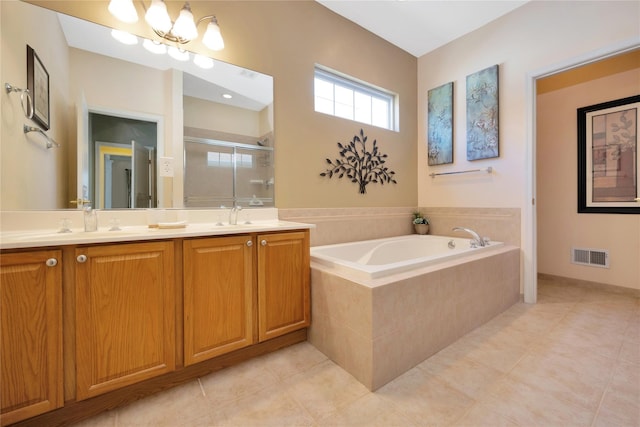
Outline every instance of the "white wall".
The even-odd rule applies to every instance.
[[[418,196],[419,206],[430,207],[441,206],[464,207],[518,207],[524,212],[530,208],[528,174],[531,159],[527,158],[527,110],[530,106],[527,97],[527,74],[633,39],[640,43],[640,3],[623,1],[591,2],[558,1],[552,2],[533,1],[476,31],[418,59]],[[465,133],[465,76],[495,64],[500,65],[500,158],[470,162],[466,160]],[[453,165],[428,167],[426,149],[426,123],[427,91],[449,81],[454,81],[454,161]],[[472,169],[491,165],[496,171],[490,176],[480,174],[432,178],[427,175],[433,172]],[[533,256],[527,252],[526,221],[523,226],[524,259]]]
[[[539,95],[537,99],[537,172],[538,272],[559,276],[640,289],[640,215],[606,214],[577,214],[576,109],[637,94],[640,90],[640,63],[639,68]],[[609,249],[610,269],[570,264],[571,247],[602,249]]]
[[[67,180],[69,144],[75,144],[70,139],[67,126],[69,110],[68,89],[68,55],[66,43],[58,21],[43,9],[27,18],[42,31],[30,32],[24,25],[27,5],[19,1],[3,0],[0,4],[2,61],[0,75],[2,85],[1,102],[1,125],[0,168],[1,206],[2,210],[29,209],[47,209],[53,206],[66,206],[68,201]],[[20,94],[16,93],[7,94],[4,89],[5,82],[20,88],[27,89],[26,44],[33,48],[49,74],[50,94],[50,130],[46,133],[60,144],[60,148],[46,149],[44,136],[33,133],[23,134],[23,125],[37,126],[35,122],[26,118],[21,107]]]

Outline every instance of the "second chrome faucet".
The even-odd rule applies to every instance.
[[[466,232],[472,236],[471,242],[471,246],[474,247],[478,246],[483,247],[488,245],[489,240],[490,239],[481,237],[478,233],[471,229],[463,227],[455,227],[451,230],[454,231],[462,231]]]
[[[235,205],[237,206],[232,207],[229,214],[229,224],[232,225],[237,225],[238,215],[239,211],[243,209],[241,208],[243,207]]]

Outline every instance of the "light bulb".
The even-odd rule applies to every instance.
[[[224,49],[224,43],[219,26],[215,17],[213,17],[211,21],[208,25],[202,41],[209,49],[216,51]]]
[[[191,40],[195,39],[198,35],[197,29],[195,24],[193,15],[190,9],[189,3],[185,3],[184,7],[181,10],[179,16],[176,21],[171,32],[172,32],[174,36],[187,40]]]
[[[146,38],[143,42],[143,47],[152,53],[157,54],[165,54],[167,50],[166,45],[159,43],[154,42]]]
[[[138,38],[134,35],[130,33],[124,31],[113,29],[112,28],[111,34],[113,38],[124,44],[129,45],[136,45],[138,42]]]
[[[111,0],[108,7],[108,11],[115,17],[119,20],[126,23],[134,23],[138,21],[138,16],[134,5],[132,0]]]
[[[201,68],[205,69],[209,69],[214,67],[214,62],[212,58],[200,54],[196,54],[194,57],[194,63]]]
[[[166,5],[163,0],[152,0],[152,3],[147,11],[145,15],[145,20],[152,28],[161,32],[166,33],[170,31],[172,26],[172,23],[167,11]]]
[[[180,61],[188,61],[189,59],[189,54],[187,51],[181,50],[177,48],[174,46],[170,46],[168,49],[168,54],[174,59]]]

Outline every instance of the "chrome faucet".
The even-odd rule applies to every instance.
[[[468,228],[460,227],[455,227],[451,230],[454,231],[462,231],[466,232],[472,236],[471,242],[471,246],[473,247],[477,247],[478,246],[483,247],[487,245],[488,243],[488,239],[480,237],[479,234],[472,230]]]
[[[241,209],[242,210],[241,206],[237,206],[232,207],[229,214],[229,224],[232,225],[237,225],[238,213]]]

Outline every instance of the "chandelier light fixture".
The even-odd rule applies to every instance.
[[[189,2],[185,3],[176,20],[172,21],[168,13],[164,0],[152,0],[148,10],[141,0],[143,7],[146,11],[145,20],[150,26],[156,35],[166,42],[174,43],[178,49],[183,45],[197,38],[199,34],[197,27],[201,22],[209,21],[202,39],[203,44],[211,50],[218,51],[224,49],[224,43],[218,23],[215,15],[204,16],[196,21],[191,10]],[[109,12],[120,21],[127,23],[137,22],[138,16],[132,0],[110,0],[108,8]]]

